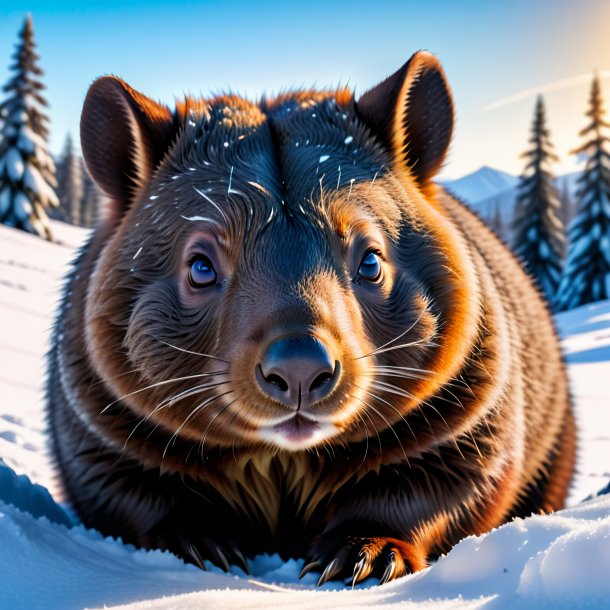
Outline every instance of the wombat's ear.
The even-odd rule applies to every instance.
[[[382,82],[362,95],[357,102],[357,110],[364,120],[391,150],[396,164],[406,165],[418,182],[422,186],[438,172],[445,157],[451,138],[454,120],[451,94],[442,68],[436,58],[429,53],[421,51],[414,54],[406,64]]]
[[[112,199],[112,211],[120,216],[127,208],[138,190],[150,176],[170,145],[175,130],[173,116],[168,108],[151,100],[133,89],[119,78],[108,76],[97,79],[88,90],[82,113],[80,125],[82,150],[88,170],[101,189]]]

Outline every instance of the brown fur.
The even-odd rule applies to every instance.
[[[453,118],[450,95],[437,60],[419,52],[402,69],[355,102],[346,92],[298,92],[256,104],[231,96],[181,102],[174,114],[113,78],[98,79],[89,92],[82,118],[83,149],[91,173],[112,199],[69,277],[49,359],[48,408],[53,447],[67,495],[85,524],[140,546],[166,548],[199,565],[206,559],[224,567],[264,551],[307,558],[306,570],[323,570],[322,579],[352,577],[355,582],[375,573],[382,582],[421,568],[465,535],[484,532],[514,516],[561,508],[572,474],[576,439],[564,368],[548,308],[516,260],[479,219],[432,182],[449,144]],[[273,424],[291,410],[263,393],[254,372],[270,342],[287,333],[313,334],[341,366],[340,378],[330,394],[305,410],[320,434],[294,447]],[[187,282],[190,255],[203,251],[215,265],[217,285],[197,290]],[[383,274],[374,284],[358,279],[359,261],[372,248],[381,254]]]

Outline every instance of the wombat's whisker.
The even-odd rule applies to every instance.
[[[324,443],[324,445],[323,446],[329,455],[331,455],[333,460],[337,459],[336,458],[336,456],[334,448],[332,444]]]
[[[150,433],[147,435],[146,439],[149,439],[159,427],[160,426],[160,422],[159,422],[155,424]],[[204,391],[200,392],[203,393],[203,392]],[[220,385],[222,385],[221,383]]]
[[[403,455],[408,466],[410,466],[409,460],[400,438],[394,429],[394,428],[381,412],[361,398],[357,397],[365,406],[375,412],[387,425],[389,430],[391,430],[395,437],[403,453]]]
[[[132,369],[116,375],[99,379],[96,381],[92,381],[89,385],[89,389],[96,386],[119,378],[128,375],[136,373],[141,372],[139,368],[137,369]]]
[[[365,421],[363,417],[365,415],[368,417],[376,433],[377,433],[374,423],[365,411],[364,412],[356,414],[356,421],[359,425],[360,421],[364,427],[365,432],[365,436],[366,442],[364,455],[362,460],[356,470],[357,473],[364,464],[365,464],[368,453],[369,447],[369,437],[370,435]],[[380,447],[380,451],[382,451],[380,439],[378,433],[377,436]],[[354,399],[355,397],[351,394],[348,399]],[[358,430],[360,427],[358,424]]]
[[[210,358],[211,359],[217,360],[226,364],[230,364],[229,362],[217,356],[209,354],[192,351],[187,349],[176,346],[160,339],[156,340],[165,345],[178,351],[193,355]]]
[[[436,374],[437,372],[433,370],[427,369],[423,369],[415,367],[411,367],[395,365],[371,365],[370,369],[379,370],[389,370],[404,371],[420,373],[429,374]]]
[[[377,353],[382,353],[379,351],[390,345],[396,341],[400,339],[411,331],[419,322],[426,311],[424,308],[415,321],[404,331],[389,341],[376,348],[372,351],[362,356],[355,358],[356,360],[364,358],[373,355]]]
[[[371,387],[379,390],[384,391],[404,397],[411,398],[412,394],[390,383],[377,380],[378,381],[371,382]]]
[[[380,459],[383,459],[383,444],[376,425],[374,421],[369,414],[365,411],[363,411],[362,414],[363,417],[367,417],[375,433],[378,440],[379,447],[380,453]],[[367,437],[367,449],[369,442]]]
[[[425,379],[424,377],[410,374],[397,373],[395,372],[372,371],[370,372],[364,372],[362,376],[369,377],[375,379],[380,378],[393,378],[413,380],[419,381],[420,380]]]
[[[235,450],[235,444],[237,436],[239,432],[239,428],[235,426],[235,433],[232,440],[231,446],[233,458],[237,464],[237,458]],[[227,428],[231,428],[233,424],[233,421],[237,419],[237,413],[235,411],[227,423]],[[200,443],[200,448],[202,459],[203,457],[203,453],[204,445]]]
[[[171,397],[165,399],[154,408],[151,414],[166,407],[171,407],[184,398],[203,393],[207,389],[212,389],[223,385],[227,385],[230,381],[221,381],[217,382],[214,382],[192,387]]]
[[[379,390],[384,390],[390,393],[408,397],[412,396],[407,392],[390,383],[378,381],[370,384],[371,386]],[[428,402],[423,403],[429,408],[437,413],[447,428],[455,443],[455,439],[449,426],[443,416],[434,405]],[[396,408],[388,403],[397,413],[399,413]],[[401,415],[402,419],[407,423],[405,418]],[[422,416],[428,421],[425,417],[422,412]],[[458,446],[458,451],[461,453]]]
[[[457,406],[463,410],[465,410],[465,407],[459,397],[454,394],[448,387],[456,384],[449,383],[444,387],[444,391],[452,396],[456,401],[452,401],[442,396],[437,396],[436,398],[448,404]]]
[[[368,389],[356,386],[372,397],[373,399],[377,400],[396,412],[400,417],[403,422],[408,428],[414,439],[417,438],[411,426],[407,420],[401,412],[392,404],[388,401]]]
[[[185,398],[202,393],[208,389],[213,389],[229,383],[229,381],[222,381],[199,385],[184,391],[172,397],[165,399],[154,408],[151,414],[164,408],[173,406],[178,402]]]
[[[371,188],[375,182],[379,173],[383,168],[383,166],[381,169],[376,172],[375,173],[369,185],[369,188]]]
[[[400,367],[395,367],[373,366],[363,374],[370,376],[383,376],[410,379],[416,379],[420,380],[429,378],[428,375],[435,374],[435,372],[426,370],[406,367],[403,369]]]
[[[399,345],[388,347],[384,349],[379,349],[366,355],[355,359],[360,359],[372,355],[379,355],[379,354],[405,348],[418,346],[433,347],[439,347],[439,344],[427,339],[420,339],[415,341]]]
[[[221,394],[215,395],[207,399],[192,410],[182,423],[170,438],[166,445],[162,454],[162,461],[165,457],[170,445],[174,442],[181,430],[188,421],[201,410],[205,407],[217,400],[231,393],[231,390],[230,390]],[[218,412],[212,420],[213,421],[218,416]]]
[[[231,401],[216,413],[212,419],[211,419],[206,428],[201,442],[202,452],[204,447],[208,432],[216,419],[238,400],[236,397],[235,399]],[[229,391],[225,393],[218,396],[221,397],[232,393]]]
[[[211,373],[205,373],[201,374],[197,374],[188,376],[174,378],[155,383],[145,387],[123,395],[107,405],[100,411],[100,415],[106,412],[111,407],[127,398],[139,393],[158,387],[181,381],[209,376]]]
[[[439,417],[445,425],[450,437],[454,443],[458,452],[463,459],[465,458],[456,440],[455,435],[449,426],[447,422],[441,412],[429,401],[423,401],[420,407],[420,413],[424,418],[427,422],[429,426],[430,424],[422,411],[422,407],[425,407],[435,412]]]
[[[164,400],[159,406],[173,406],[177,402],[185,398],[196,394],[205,389],[229,383],[228,379],[227,381],[204,384],[192,387],[182,391]],[[229,373],[220,373],[217,375],[224,376]]]
[[[139,427],[141,425],[146,422],[156,413],[167,406],[171,406],[183,398],[193,395],[203,393],[204,390],[209,389],[213,389],[230,383],[227,381],[210,384],[205,384],[189,390],[189,394],[182,393],[184,395],[177,399],[173,397],[170,405],[170,401],[166,399],[157,405],[144,418],[141,418],[131,431],[124,444],[124,449],[128,442]],[[147,438],[156,430],[159,424],[156,424],[153,429],[149,434]]]
[[[363,416],[359,414],[358,417],[358,421],[362,421],[362,425],[364,426],[365,432],[365,440],[366,438],[365,450],[363,458],[357,469],[358,472],[365,463],[368,455],[369,445],[369,431]],[[374,428],[374,422],[369,419]],[[377,433],[378,440],[380,440],[378,435]],[[381,448],[381,443],[380,446]]]

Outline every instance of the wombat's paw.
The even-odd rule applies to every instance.
[[[207,539],[200,539],[195,542],[187,542],[183,543],[184,551],[180,554],[188,561],[205,570],[204,559],[209,561],[226,572],[230,570],[230,565],[234,565],[240,568],[247,574],[249,574],[248,562],[237,546],[231,543],[224,542],[220,544],[213,540]]]
[[[322,571],[316,586],[320,586],[332,579],[342,579],[352,586],[372,575],[379,579],[379,584],[383,584],[406,574],[425,567],[425,560],[411,544],[395,538],[385,537],[340,537],[327,536],[318,538],[312,545],[300,576],[301,578],[310,571]]]

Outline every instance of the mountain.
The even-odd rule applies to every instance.
[[[503,206],[510,205],[511,199],[516,199],[519,177],[487,166],[483,166],[477,170],[460,178],[450,181],[441,181],[441,185],[445,187],[453,194],[479,212],[484,216],[483,212],[488,211],[496,198]],[[577,188],[577,182],[581,172],[573,172],[568,174],[561,175],[556,178],[555,184],[560,191],[567,184],[570,195],[574,200]]]
[[[510,174],[487,166],[484,166],[473,172],[453,181],[440,182],[444,187],[461,200],[485,220],[493,224],[499,221],[503,227],[499,230],[495,225],[494,228],[506,242],[510,243],[510,229],[513,220],[518,192],[519,178]],[[580,172],[573,172],[556,177],[555,184],[560,193],[567,186],[572,202],[574,202]]]
[[[511,189],[517,186],[519,178],[511,174],[486,166],[484,166],[475,171],[455,180],[443,183],[444,186],[461,199],[469,203],[475,203],[480,200],[492,197],[500,193]]]

